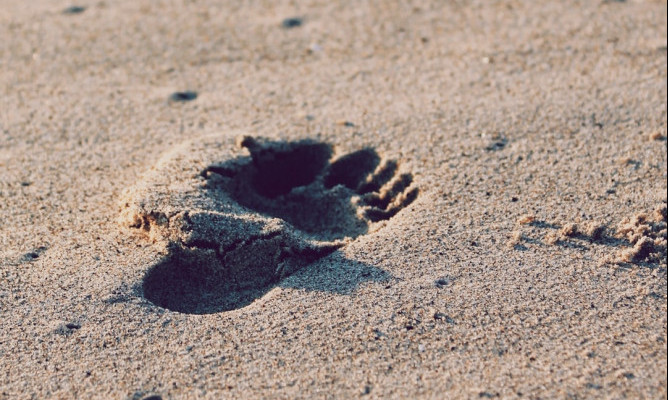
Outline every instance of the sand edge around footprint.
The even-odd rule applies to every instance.
[[[182,297],[203,298],[205,293],[234,292],[264,288],[343,246],[394,216],[418,195],[410,174],[400,173],[395,161],[385,162],[372,148],[338,156],[331,145],[309,139],[278,141],[269,139],[254,139],[237,133],[206,136],[182,143],[167,153],[132,187],[121,197],[119,222],[122,228],[135,234],[140,239],[164,245],[168,255],[148,271],[144,281],[144,295],[158,305],[172,309],[169,292],[187,292]]]

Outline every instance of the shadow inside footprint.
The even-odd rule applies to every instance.
[[[156,305],[176,311],[200,314],[236,309],[249,304],[276,285],[283,285],[286,277],[308,265],[331,254],[354,238],[367,233],[372,223],[389,219],[416,199],[418,193],[411,174],[398,172],[398,163],[392,160],[383,160],[374,149],[366,148],[336,158],[331,145],[310,140],[283,142],[244,137],[238,143],[251,154],[210,165],[201,172],[205,185],[202,194],[216,200],[221,208],[188,212],[184,217],[184,236],[190,239],[170,242],[169,255],[147,272],[142,287],[144,297]],[[347,292],[364,280],[385,279],[379,269],[348,260],[337,264],[359,279],[347,283],[343,281],[326,285],[309,283],[305,289]]]
[[[329,241],[346,238],[354,238],[366,233],[370,223],[390,218],[416,198],[418,193],[417,188],[409,188],[412,183],[412,174],[397,175],[398,164],[391,160],[383,162],[375,150],[367,148],[330,160],[334,149],[328,144],[306,140],[294,142],[261,141],[247,136],[239,144],[249,150],[251,157],[244,157],[210,166],[201,173],[207,180],[207,188],[212,191],[222,191],[253,212],[282,219],[314,240]]]
[[[155,305],[174,311],[192,314],[206,314],[230,310],[244,307],[263,295],[271,288],[271,284],[263,285],[241,289],[234,285],[227,279],[221,278],[213,266],[217,263],[213,260],[202,260],[201,255],[178,250],[169,252],[170,254],[149,270],[144,279],[142,289],[144,297]]]
[[[332,253],[325,266],[312,264],[313,268],[307,267],[289,279],[281,281],[271,281],[252,287],[240,289],[225,279],[218,279],[216,274],[207,263],[198,262],[199,256],[172,252],[160,262],[150,269],[143,282],[142,288],[143,296],[152,303],[160,307],[179,312],[191,314],[208,314],[228,311],[245,307],[277,286],[288,288],[303,289],[309,291],[322,291],[346,295],[350,294],[365,282],[381,282],[389,280],[391,276],[385,271],[373,266],[344,258],[340,252]]]

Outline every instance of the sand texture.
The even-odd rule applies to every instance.
[[[665,398],[667,394],[666,178],[667,12],[666,1],[290,1],[85,1],[75,4],[55,0],[3,1],[0,11],[0,399],[376,398],[380,399],[503,398]]]

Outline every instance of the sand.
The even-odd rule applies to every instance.
[[[2,2],[0,16],[0,398],[192,399],[196,398],[666,398],[666,334],[667,18],[665,1],[525,1],[305,2],[127,1],[71,3],[43,0]]]

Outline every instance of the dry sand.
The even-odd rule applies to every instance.
[[[0,398],[163,398],[666,398],[666,165],[666,1],[417,1],[413,2],[247,1],[82,1],[80,10],[61,0],[3,1],[0,15]],[[246,134],[245,150],[234,141]]]

